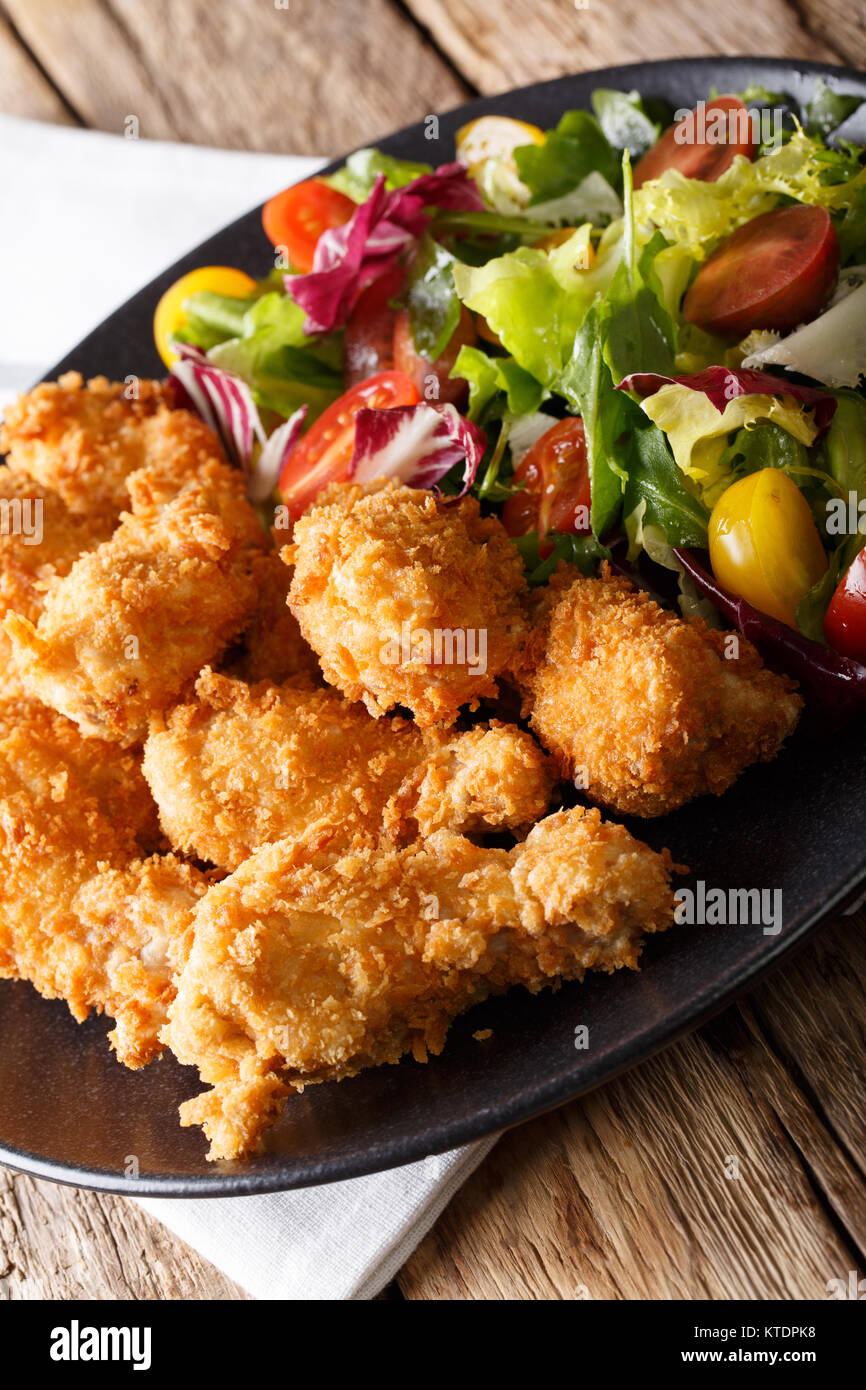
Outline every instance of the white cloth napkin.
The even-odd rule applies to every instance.
[[[307,158],[230,152],[67,129],[0,115],[0,188],[4,189],[0,242],[0,407],[39,376],[125,299],[190,248],[275,191],[313,172],[323,162]],[[373,1176],[278,1195],[202,1200],[145,1199],[142,1205],[254,1296],[269,1299],[370,1299],[386,1285],[495,1141],[490,1140]]]

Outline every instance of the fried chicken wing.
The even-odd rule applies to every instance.
[[[45,997],[65,999],[76,1019],[83,1020],[92,1008],[107,1012],[117,1021],[111,1039],[122,1062],[139,1067],[163,1048],[157,1037],[173,992],[172,976],[187,957],[193,906],[208,886],[204,875],[170,855],[146,857],[159,836],[155,810],[135,755],[84,738],[69,720],[32,702],[18,701],[0,705],[0,977],[29,980]]]
[[[703,793],[721,794],[750,763],[771,760],[795,727],[803,704],[791,679],[769,672],[746,637],[711,630],[698,618],[687,622],[659,607],[646,593],[606,569],[600,579],[583,578],[563,569],[554,578],[542,601],[541,621],[525,651],[520,679],[526,695],[524,711],[542,744],[552,753],[563,776],[573,778],[591,799],[624,813],[642,816],[664,815]]]
[[[252,1149],[291,1091],[309,1082],[347,1077],[370,1065],[396,1061],[409,1050],[420,1060],[440,1052],[452,1017],[491,994],[521,983],[533,992],[559,979],[637,965],[642,933],[666,929],[674,914],[667,859],[632,838],[624,828],[602,822],[599,812],[577,808],[547,817],[513,850],[485,849],[447,830],[399,850],[362,836],[341,851],[323,850],[314,835],[266,846],[206,895],[196,911],[192,947],[163,1036],[183,1063],[196,1065],[211,1090],[182,1106],[182,1124],[202,1124],[211,1142],[210,1158],[234,1157]]]
[[[56,382],[45,382],[7,407],[0,425],[0,453],[7,452],[10,470],[56,492],[72,512],[86,515],[103,514],[115,520],[129,505],[128,480],[131,474],[145,467],[178,485],[210,459],[226,462],[216,436],[203,422],[186,410],[172,410],[170,389],[155,380],[140,380],[133,387],[125,383],[111,383],[101,376],[90,380],[85,386],[79,373],[69,372]]]
[[[129,479],[133,506],[110,539],[76,562],[67,575],[53,586],[37,624],[16,613],[8,613],[4,623],[18,671],[30,693],[75,720],[86,734],[130,745],[145,736],[149,715],[172,704],[205,663],[218,657],[237,634],[255,607],[256,592],[252,572],[253,557],[265,544],[264,532],[245,495],[242,475],[224,465],[211,461],[174,496],[165,499],[161,479],[143,471]]]
[[[483,516],[474,497],[439,505],[432,493],[392,484],[336,485],[296,523],[292,545],[281,553],[296,566],[288,600],[305,639],[319,656],[324,677],[353,701],[362,700],[375,717],[398,705],[409,708],[420,725],[452,724],[462,706],[477,707],[479,697],[497,693],[496,678],[511,668],[527,630],[522,605],[525,589],[521,560],[498,519]]]
[[[466,831],[520,827],[535,822],[548,809],[554,778],[550,762],[529,735],[513,727],[479,728],[460,735],[424,735],[415,725],[397,716],[374,721],[361,704],[351,705],[333,690],[312,688],[303,683],[248,685],[205,669],[196,685],[196,701],[177,706],[165,719],[154,719],[145,748],[144,771],[156,800],[165,832],[174,846],[231,871],[267,842],[302,834],[314,823],[335,837],[385,828],[395,837],[406,837],[445,825]]]

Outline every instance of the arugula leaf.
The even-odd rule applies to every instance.
[[[588,312],[576,334],[573,354],[560,377],[557,388],[583,419],[591,490],[591,526],[596,538],[603,539],[617,518],[628,473],[624,463],[625,449],[618,441],[622,433],[642,412],[625,392],[617,391],[604,356],[604,305],[595,304]]]
[[[787,473],[802,473],[808,469],[808,453],[804,444],[774,422],[739,429],[731,442],[720,456],[719,467],[726,473],[734,474],[733,480],[771,466]]]
[[[640,530],[649,524],[660,529],[670,547],[706,548],[709,513],[688,489],[668,447],[664,434],[656,425],[649,423],[632,431],[627,482],[623,502],[623,509],[631,542],[630,555],[640,541]]]
[[[812,96],[804,110],[804,121],[806,133],[811,136],[816,136],[824,140],[848,118],[863,103],[863,97],[835,92],[824,79],[819,77],[816,81]]]
[[[546,544],[552,544],[552,553],[544,558],[540,556],[538,532],[531,532],[513,540],[522,558],[527,572],[527,583],[533,588],[547,582],[562,560],[574,565],[587,577],[595,575],[598,564],[602,559],[610,559],[610,551],[593,536],[548,532],[545,537]]]
[[[597,119],[586,111],[574,110],[565,113],[556,129],[547,132],[544,144],[523,146],[516,149],[514,155],[520,179],[531,191],[530,205],[548,202],[562,197],[576,187],[592,171],[599,171],[613,187],[617,186],[619,173],[616,153],[606,138]]]
[[[416,350],[433,361],[445,351],[460,318],[461,305],[455,288],[453,270],[456,258],[443,246],[426,234],[421,242],[409,275],[407,300],[410,328]]]
[[[653,371],[668,375],[673,371],[674,364],[676,332],[673,320],[664,304],[661,284],[653,268],[655,257],[667,249],[668,243],[662,233],[655,233],[638,257],[636,246],[631,167],[629,157],[626,151],[623,156],[624,214],[624,255],[607,292],[607,319],[605,339],[605,358],[617,382],[633,371]]]
[[[591,98],[593,109],[603,134],[610,145],[616,149],[628,148],[633,158],[639,157],[656,141],[660,133],[660,127],[646,112],[641,96],[637,91],[625,92],[603,88],[594,90]]]

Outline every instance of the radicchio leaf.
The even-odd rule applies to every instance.
[[[825,391],[793,384],[770,373],[746,369],[731,369],[720,366],[711,366],[703,371],[690,375],[671,377],[653,373],[634,373],[623,379],[616,389],[633,391],[642,397],[652,395],[668,384],[679,384],[705,394],[719,412],[723,413],[730,401],[740,396],[754,394],[788,396],[814,409],[816,425],[821,432],[829,425],[836,408],[835,398]]]
[[[799,633],[788,626],[760,612],[719,585],[695,553],[685,549],[675,549],[674,554],[700,592],[708,597],[724,619],[736,627],[757,649],[771,668],[786,673],[797,680],[813,714],[820,713],[823,730],[830,731],[840,727],[866,710],[866,667]]]
[[[355,414],[355,445],[348,476],[358,483],[384,477],[393,477],[418,488],[432,488],[456,465],[463,462],[464,468],[460,497],[464,495],[473,482],[486,447],[486,437],[478,427],[461,416],[453,405],[442,403],[421,403],[384,409],[363,408]]]
[[[451,210],[481,211],[485,205],[465,165],[452,162],[398,189],[386,191],[384,174],[379,175],[367,200],[358,207],[348,223],[324,232],[317,243],[312,270],[308,275],[284,276],[287,290],[306,313],[305,332],[309,334],[328,332],[344,326],[359,294],[398,262],[402,255],[422,236],[430,220],[427,206]]]
[[[247,492],[251,502],[265,501],[275,486],[284,463],[299,439],[307,413],[307,406],[303,405],[268,438],[249,386],[238,376],[212,364],[201,350],[189,344],[177,342],[178,360],[172,365],[171,372],[179,404],[194,411],[213,429],[222,444],[228,458],[248,475]]]

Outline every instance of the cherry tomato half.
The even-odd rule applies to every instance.
[[[352,308],[345,330],[343,364],[345,384],[350,387],[367,379],[377,372],[394,369],[394,330],[397,312],[390,303],[400,295],[405,281],[405,268],[398,266],[386,272],[363,291]]]
[[[714,508],[709,521],[709,548],[713,572],[719,583],[763,613],[796,628],[796,609],[801,599],[821,578],[829,564],[808,503],[794,482],[778,469],[767,468],[738,480],[724,492]]]
[[[649,180],[659,178],[668,168],[675,168],[686,177],[713,183],[728,169],[738,154],[753,159],[757,149],[747,108],[739,98],[726,94],[697,108],[665,131],[656,143],[636,164],[633,175],[634,188],[638,188]]]
[[[837,588],[826,613],[823,626],[828,643],[838,652],[862,663],[866,663],[866,547],[859,552],[843,577]]]
[[[529,450],[515,471],[514,480],[525,485],[504,504],[502,520],[508,534],[514,538],[537,530],[539,537],[539,554],[543,558],[552,552],[552,544],[542,539],[550,532],[581,534],[589,532],[591,496],[583,419],[571,417],[555,423]]]
[[[468,398],[468,384],[462,379],[450,379],[450,374],[462,345],[475,345],[477,338],[474,317],[465,306],[461,306],[461,316],[445,350],[434,362],[416,350],[410,328],[408,311],[402,310],[396,317],[393,342],[395,366],[412,379],[421,395],[426,399],[463,406]]]
[[[699,271],[682,304],[685,318],[711,334],[741,338],[757,327],[786,333],[817,315],[829,297],[838,275],[840,254],[838,238],[827,210],[817,207],[794,204],[762,214],[740,227],[715,250]]]
[[[313,425],[292,452],[285,464],[280,479],[279,490],[292,518],[299,517],[316,495],[329,483],[345,481],[354,448],[355,414],[363,407],[382,409],[415,404],[419,401],[419,394],[413,382],[401,371],[386,371],[354,386],[329,407]]]
[[[265,233],[275,247],[285,246],[292,266],[298,271],[306,273],[312,270],[315,251],[320,237],[324,231],[343,225],[350,220],[357,206],[350,198],[318,179],[310,179],[289,188],[271,198],[263,207],[262,220]]]
[[[178,355],[170,345],[170,340],[183,327],[185,320],[184,304],[194,294],[205,291],[230,297],[245,298],[252,294],[256,287],[256,282],[242,271],[233,267],[219,266],[198,267],[179,279],[162,295],[155,310],[153,327],[155,344],[164,363],[169,367],[177,360]]]

